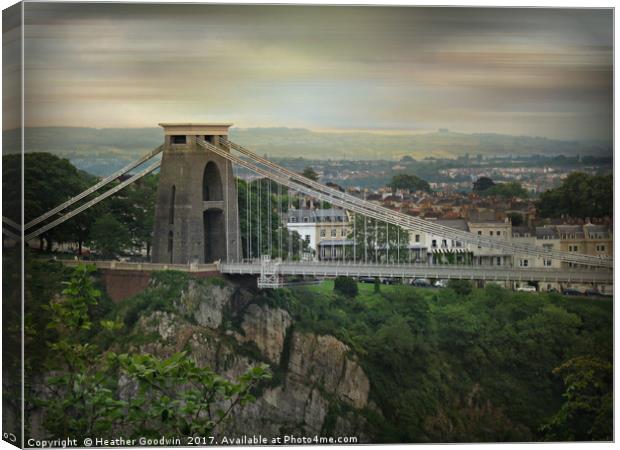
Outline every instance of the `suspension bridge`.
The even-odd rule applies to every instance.
[[[285,168],[228,139],[229,124],[164,123],[164,144],[102,180],[90,188],[22,226],[3,216],[3,233],[10,238],[30,241],[118,192],[153,171],[160,170],[153,235],[152,263],[96,262],[103,268],[128,270],[159,270],[172,268],[185,271],[215,270],[225,274],[256,275],[260,288],[275,288],[285,285],[287,276],[331,277],[340,275],[361,277],[462,279],[500,281],[578,282],[596,284],[611,284],[613,280],[613,259],[572,252],[459,230],[393,210],[330,187]],[[422,264],[401,258],[400,236],[411,232],[431,234],[478,248],[494,249],[511,254],[569,263],[570,267],[554,268],[527,268],[507,266],[478,266],[474,264],[454,264],[438,265]],[[284,218],[291,209],[302,209],[308,198],[340,208],[350,220],[348,230],[348,251],[342,252],[339,260],[319,261],[309,256],[300,236],[287,229]],[[379,250],[374,239],[373,258],[369,256],[367,223],[370,219],[374,231],[385,224],[386,242]],[[396,244],[390,248],[390,227],[397,233]],[[109,185],[124,176],[124,180],[109,189]],[[249,175],[241,181],[241,171]],[[379,261],[378,252],[384,253]]]

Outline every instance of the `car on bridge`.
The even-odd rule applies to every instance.
[[[427,279],[423,278],[419,278],[414,280],[409,283],[413,286],[418,287],[432,287],[432,286],[431,282]]]
[[[518,287],[515,290],[519,292],[536,292],[537,290],[535,286],[529,285],[522,285]]]
[[[578,290],[573,288],[565,288],[562,292],[563,295],[570,296],[583,296],[584,294]]]
[[[361,283],[369,283],[371,284],[375,283],[375,278],[373,277],[361,277],[357,280]]]
[[[381,281],[382,284],[390,285],[395,284],[402,284],[402,280],[399,278],[394,278],[391,277],[387,278],[382,278]]]

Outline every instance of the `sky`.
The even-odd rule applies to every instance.
[[[27,126],[153,127],[162,122],[231,122],[240,127],[300,127],[318,130],[361,130],[391,132],[419,132],[441,128],[470,133],[486,132],[568,139],[612,139],[613,29],[611,9],[516,9],[384,7],[98,4],[25,3],[25,117]]]

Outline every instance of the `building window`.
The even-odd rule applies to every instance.
[[[490,236],[493,236],[493,231],[489,231]]]
[[[552,265],[552,260],[548,259],[546,259],[543,261],[544,267],[551,267]]]
[[[477,233],[480,237],[482,235],[482,231],[478,231]]]
[[[326,231],[325,229],[321,229],[320,231],[320,235],[321,237],[325,237],[326,235]]]
[[[305,239],[306,243],[308,243],[309,245],[310,241],[310,235],[305,235]]]
[[[336,229],[332,229],[331,232],[331,237],[336,237],[337,235],[337,231]]]
[[[436,240],[432,240],[432,248],[436,248],[437,246],[437,242]]]
[[[303,220],[303,222],[307,223],[308,221],[308,217],[304,217]]]
[[[501,264],[501,257],[496,257],[496,265],[500,266]]]
[[[519,264],[521,268],[522,267],[528,267],[529,265],[529,260],[525,259],[521,259]]]
[[[418,243],[420,242],[420,236],[421,235],[417,234],[415,236],[415,242]]]
[[[597,251],[602,252],[606,251],[605,250],[605,245],[597,245],[596,247]]]
[[[448,240],[444,239],[442,241],[442,248],[446,248],[447,246],[447,241]]]
[[[347,233],[346,234],[346,230],[347,229],[343,228],[341,230],[341,236],[344,237],[345,237]]]
[[[174,144],[185,144],[187,143],[187,139],[185,135],[175,135],[171,136],[171,143]]]

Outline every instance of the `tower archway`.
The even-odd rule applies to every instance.
[[[203,201],[219,201],[223,200],[223,191],[221,178],[219,169],[215,163],[212,161],[206,164],[203,174]]]
[[[203,214],[204,240],[204,256],[205,262],[210,262],[226,259],[226,226],[224,212],[222,209],[215,207],[207,207]],[[210,202],[223,200],[223,188],[219,168],[212,160],[206,164],[203,175],[203,201]]]

